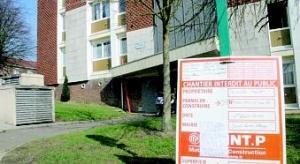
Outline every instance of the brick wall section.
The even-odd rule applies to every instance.
[[[53,85],[57,84],[57,28],[57,1],[42,0],[38,0],[38,17],[37,50],[37,71],[39,74],[43,74],[45,77],[45,84],[48,85]]]
[[[153,26],[153,19],[154,19],[152,15],[146,15],[152,12],[143,4],[137,1],[133,0],[127,0],[126,3],[126,12],[127,30],[128,32],[131,31],[137,30]],[[148,6],[152,8],[153,8],[153,1],[151,0],[144,0],[144,3]]]
[[[87,82],[81,82],[69,84],[70,92],[70,101],[80,103],[89,103],[102,104],[106,104],[114,106],[119,107],[121,106],[120,95],[120,82],[116,80],[112,80],[110,78],[106,79],[91,80]],[[55,92],[55,99],[59,101],[61,96],[62,90],[62,85],[60,85],[56,87]],[[80,87],[83,84],[85,84],[85,88]],[[101,82],[101,86],[98,85],[98,82]]]
[[[88,81],[90,82],[85,82],[79,83],[69,84],[70,92],[70,98],[72,102],[85,103],[100,103],[101,101],[100,93],[100,89],[98,86],[96,81]],[[62,91],[62,85],[58,85],[60,86],[56,87],[55,94],[56,92],[55,96],[56,100],[60,100],[61,95]],[[85,88],[81,88],[82,83],[86,85]]]
[[[153,19],[154,19],[152,15],[150,15],[148,14],[152,12],[144,5],[136,0],[128,0],[126,1],[127,5],[126,12],[127,30],[128,32],[145,28],[153,26]],[[228,0],[228,7],[234,7],[240,5],[257,2],[262,0]],[[144,0],[144,2],[148,7],[153,8],[153,0]]]
[[[66,10],[66,11],[70,11],[70,10],[78,8],[83,6],[86,5],[86,0],[66,0],[66,4],[65,2],[66,8],[65,6]]]

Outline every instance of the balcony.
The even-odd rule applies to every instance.
[[[91,33],[94,33],[109,29],[110,29],[110,19],[108,18],[104,19],[101,20],[97,21],[96,21],[91,24]]]
[[[119,15],[118,16],[118,25],[121,26],[126,25],[126,14],[124,13]]]
[[[98,61],[93,61],[93,72],[96,72],[108,70],[111,68],[111,58],[105,58],[107,59],[96,60]]]
[[[292,48],[290,33],[290,28],[288,27],[284,27],[286,28],[280,28],[269,30],[270,41],[271,51],[271,52],[284,51],[291,50]]]

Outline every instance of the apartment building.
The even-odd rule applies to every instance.
[[[160,20],[149,13],[148,7],[156,8],[155,3],[151,0],[146,0],[147,6],[130,0],[38,0],[38,72],[45,75],[45,84],[57,87],[56,91],[59,98],[62,83],[66,74],[69,78],[72,100],[82,102],[101,102],[120,107],[131,111],[150,112],[155,112],[155,98],[158,92],[162,91],[162,29]],[[287,4],[283,2],[269,4],[264,1],[250,1],[238,8],[235,1],[230,1],[228,10],[232,15],[230,21],[230,32],[232,56],[263,56],[278,55],[283,57],[283,65],[286,105],[288,109],[299,109],[300,93],[300,79],[295,78],[300,71],[300,8],[299,0],[289,0]],[[201,10],[197,17],[185,27],[178,27],[170,32],[170,41],[171,83],[172,91],[176,92],[177,74],[177,60],[182,58],[219,56],[219,44],[216,29],[214,3],[206,4],[205,9],[198,9],[203,1],[194,0],[192,1],[183,1],[171,22],[175,26],[179,26],[183,22],[191,18]]]

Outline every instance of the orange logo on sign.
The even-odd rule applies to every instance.
[[[191,133],[189,137],[189,140],[190,144],[194,145],[198,145],[200,142],[200,137],[198,133]]]

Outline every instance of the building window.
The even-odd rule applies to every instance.
[[[125,37],[123,38],[121,38],[120,41],[120,54],[123,54],[121,55],[126,54],[127,54],[127,38]]]
[[[126,11],[126,0],[119,0],[119,13],[127,12]]]
[[[283,66],[284,90],[285,103],[288,104],[293,104],[297,103],[296,92],[295,75],[295,66],[294,61],[287,61],[289,62],[284,62]]]
[[[95,3],[92,6],[92,20],[97,20],[107,18],[110,16],[110,5],[109,0],[103,0],[103,1]]]
[[[285,1],[280,2],[272,3],[268,4],[268,10],[269,30],[271,52],[282,51],[292,49],[291,37],[290,30],[288,23],[287,5]]]
[[[276,29],[281,28],[288,27],[287,11],[286,4],[285,2],[275,2],[277,3],[272,3],[268,5],[268,10],[269,28],[272,29]]]
[[[93,5],[93,20],[97,20],[100,19],[100,3],[97,3]]]
[[[111,56],[111,54],[110,41],[105,41],[107,42],[98,42],[93,44],[93,59],[96,60],[102,59],[105,58],[110,58]]]

